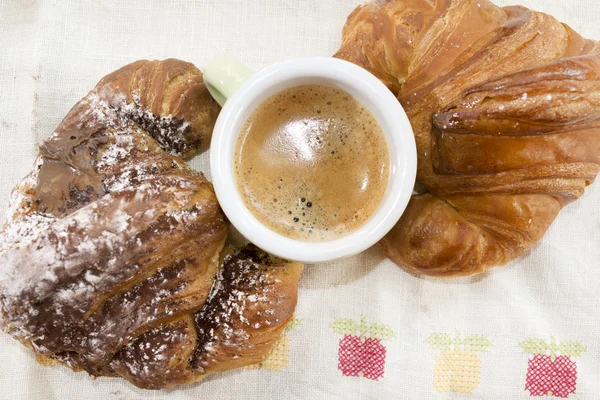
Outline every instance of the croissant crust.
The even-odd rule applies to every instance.
[[[207,146],[219,108],[207,92],[200,71],[190,63],[171,59],[162,61],[137,61],[108,75],[70,111],[51,137],[41,145],[39,155],[30,174],[13,191],[6,221],[0,234],[0,327],[32,349],[42,364],[60,363],[95,376],[121,376],[139,387],[155,389],[197,381],[208,374],[262,361],[289,320],[295,308],[301,265],[270,257],[253,246],[223,250],[229,224],[219,206],[212,185],[182,159]]]
[[[413,197],[400,221],[381,242],[386,253],[394,262],[418,273],[437,276],[470,275],[507,262],[519,256],[539,241],[562,207],[580,197],[586,186],[593,182],[600,169],[600,56],[598,42],[585,39],[551,16],[522,7],[498,7],[486,0],[377,0],[358,7],[349,16],[343,31],[343,44],[335,56],[363,66],[381,79],[398,98],[409,116],[416,138],[418,158],[417,180],[428,192]]]

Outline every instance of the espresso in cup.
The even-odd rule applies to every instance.
[[[327,241],[344,236],[363,226],[377,210],[385,194],[389,181],[390,158],[386,140],[381,128],[370,111],[347,93],[337,88],[318,85],[303,85],[287,89],[270,97],[257,107],[245,123],[237,141],[234,163],[236,184],[246,206],[261,223],[273,231],[293,239],[309,241]]]

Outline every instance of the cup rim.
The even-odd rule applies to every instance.
[[[401,104],[383,83],[368,71],[354,64],[340,59],[324,57],[310,57],[279,62],[266,67],[249,78],[226,102],[219,115],[213,131],[210,153],[210,165],[214,189],[222,209],[235,228],[247,239],[263,250],[282,258],[307,263],[324,262],[357,254],[371,247],[390,231],[402,215],[412,194],[416,176],[417,157],[415,140],[411,125]],[[361,95],[363,104],[371,111],[378,111],[378,121],[384,133],[390,154],[390,178],[387,190],[377,210],[364,225],[347,235],[327,241],[305,241],[293,239],[274,232],[259,221],[245,205],[236,185],[233,169],[235,148],[243,123],[263,100],[255,101],[258,97],[276,86],[290,83],[288,87],[296,86],[293,80],[312,78],[343,84]]]

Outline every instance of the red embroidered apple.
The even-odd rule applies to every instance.
[[[338,368],[344,376],[358,376],[373,380],[378,380],[384,375],[386,350],[381,341],[395,337],[395,334],[390,326],[381,324],[375,324],[367,325],[364,316],[359,323],[349,319],[336,318],[332,325],[334,332],[344,335],[342,339],[340,339],[338,355],[339,361]]]
[[[563,341],[557,344],[554,337],[551,337],[550,343],[541,339],[535,339],[529,338],[521,342],[519,346],[532,355],[528,362],[528,366],[525,389],[529,391],[531,396],[553,396],[561,398],[567,398],[576,391],[577,369],[576,363],[570,358],[580,356],[587,349],[578,342],[570,341]]]
[[[363,340],[359,337],[352,335],[346,335],[340,341],[338,356],[339,356],[339,363],[338,367],[345,376],[363,376],[368,379],[377,380],[383,376],[385,363],[386,349],[381,343],[380,339],[367,338]]]

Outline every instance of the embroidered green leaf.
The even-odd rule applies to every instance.
[[[527,338],[519,343],[519,346],[524,349],[525,352],[531,354],[545,354],[550,348],[549,344],[545,340],[541,339],[533,338]]]
[[[587,348],[577,341],[561,341],[558,347],[559,352],[560,351],[561,355],[570,356],[580,356],[583,352],[587,351]]]
[[[298,326],[302,325],[303,321],[300,319],[299,319],[294,315],[293,314],[292,318],[286,327],[285,330],[289,332],[290,331],[295,330]]]
[[[451,349],[452,345],[452,339],[449,334],[441,333],[431,333],[424,341],[430,345],[432,349],[447,350]]]
[[[492,344],[490,340],[484,335],[466,335],[462,341],[463,347],[464,345],[464,350],[468,351],[481,352],[485,352],[487,349]]]
[[[335,333],[346,335],[356,335],[363,339],[368,338],[373,338],[383,340],[389,340],[396,337],[396,334],[390,325],[375,323],[368,325],[365,317],[361,317],[360,324],[351,319],[339,318],[335,318],[333,323],[331,325]]]
[[[333,323],[331,325],[335,333],[343,335],[356,335],[359,330],[358,324],[354,320],[350,319],[342,318],[335,318]]]
[[[484,335],[467,335],[463,336],[460,331],[456,330],[453,338],[450,334],[440,333],[431,333],[429,337],[424,341],[430,344],[431,348],[443,350],[460,350],[478,352],[484,352],[493,343]]]
[[[384,340],[389,340],[395,338],[396,334],[390,326],[386,324],[373,323],[369,327],[363,336]]]
[[[583,352],[587,351],[587,348],[577,341],[572,341],[568,340],[557,343],[556,337],[551,336],[550,341],[534,338],[528,338],[518,344],[528,353],[533,354],[546,354],[554,357],[558,354],[566,356],[580,356]]]

